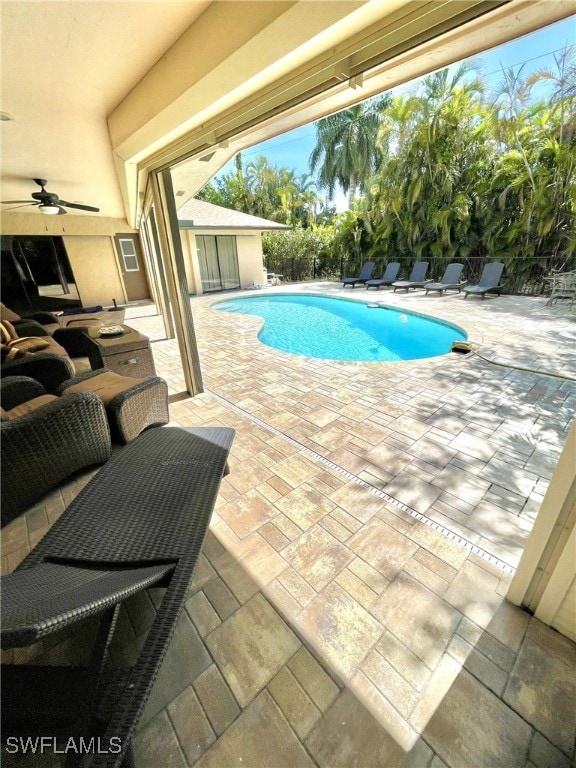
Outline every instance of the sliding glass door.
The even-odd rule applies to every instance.
[[[236,240],[235,236],[228,236],[196,235],[196,240],[200,273],[202,282],[203,293],[238,288],[240,287]]]

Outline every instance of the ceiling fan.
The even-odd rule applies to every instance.
[[[38,210],[45,214],[52,215],[62,215],[68,212],[65,208],[77,209],[95,212],[99,212],[99,208],[78,203],[68,202],[59,198],[57,194],[46,191],[45,187],[48,182],[44,179],[36,178],[32,180],[41,187],[41,192],[32,192],[31,196],[33,200],[22,200],[2,201],[3,204],[23,204],[14,207],[24,207],[27,205],[38,206]],[[8,211],[13,209],[4,209]]]

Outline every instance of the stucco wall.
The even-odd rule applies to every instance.
[[[63,240],[76,281],[77,288],[83,306],[105,305],[111,305],[114,298],[119,303],[125,302],[126,298],[116,258],[114,244],[112,238],[108,236],[64,236]]]
[[[263,265],[262,242],[261,232],[248,235],[241,235],[237,237],[237,244],[240,282],[242,289],[254,284],[262,284],[263,280]]]

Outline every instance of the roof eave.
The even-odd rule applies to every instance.
[[[267,227],[263,226],[247,225],[208,225],[196,224],[192,221],[188,220],[179,220],[178,225],[179,229],[212,230],[218,230],[241,231],[245,230],[256,231],[284,231],[291,230],[291,226],[285,225],[271,226]]]

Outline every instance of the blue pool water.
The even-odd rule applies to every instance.
[[[351,361],[395,361],[416,359],[442,355],[450,351],[452,342],[466,339],[466,334],[455,326],[410,312],[388,308],[371,308],[362,302],[322,296],[286,294],[282,295],[242,297],[218,302],[212,306],[221,311],[261,316],[265,322],[258,336],[261,342],[282,351],[316,358]]]

